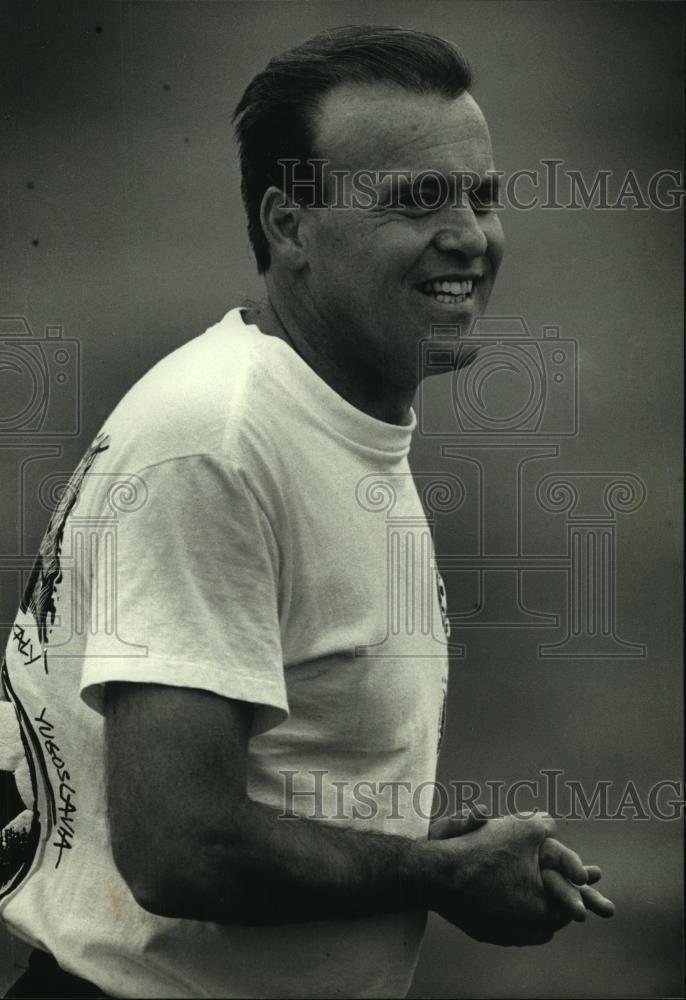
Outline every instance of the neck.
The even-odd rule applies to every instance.
[[[277,300],[273,294],[268,294],[260,304],[250,304],[245,310],[247,321],[259,327],[262,333],[284,340],[328,385],[351,405],[376,419],[399,426],[407,421],[416,386],[398,387],[388,382],[382,369],[375,369],[354,354],[338,331],[328,331],[329,335],[324,337],[321,329],[308,330],[303,324],[296,322],[287,302]],[[341,345],[344,349],[336,352],[332,345]]]

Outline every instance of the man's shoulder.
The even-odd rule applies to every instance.
[[[265,347],[258,332],[243,323],[239,310],[232,310],[220,321],[165,356],[137,381],[116,406],[103,428],[115,451],[120,451],[128,466],[139,468],[174,458],[197,454],[232,455],[245,422],[245,410],[255,408],[255,394],[260,392],[259,372]]]

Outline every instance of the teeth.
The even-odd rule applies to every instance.
[[[432,294],[438,301],[448,303],[456,301],[463,301],[466,296],[471,294],[474,282],[470,279],[463,281],[450,281],[445,279],[426,282],[422,289],[428,294]]]
[[[426,290],[437,294],[462,295],[471,294],[473,283],[471,279],[463,281],[449,281],[444,279],[427,282],[425,286]]]

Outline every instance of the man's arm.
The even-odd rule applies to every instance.
[[[441,841],[418,842],[402,837],[340,828],[302,818],[281,820],[277,811],[247,799],[247,752],[252,706],[201,691],[153,685],[109,683],[106,688],[106,730],[109,821],[115,862],[140,906],[158,915],[239,925],[303,922],[338,917],[348,918],[415,907],[435,909],[473,935],[508,945],[544,942],[570,918],[550,902],[541,879],[538,860],[540,845],[553,830],[544,818],[496,820],[464,836]]]
[[[295,922],[336,917],[351,917],[401,908],[406,881],[399,873],[412,864],[412,842],[406,838],[351,831],[298,818],[280,819],[278,811],[247,799],[247,748],[253,712],[251,704],[218,697],[207,692],[144,684],[108,684],[106,688],[106,731],[109,822],[115,862],[140,906],[160,915],[244,925]]]

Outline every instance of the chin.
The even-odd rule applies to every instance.
[[[460,370],[469,366],[476,360],[480,349],[479,345],[470,345],[467,341],[459,346],[455,360],[454,366],[454,370]]]

